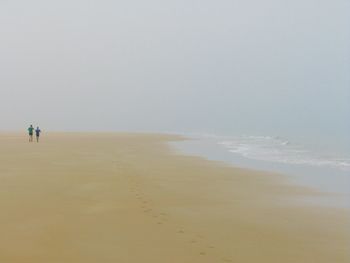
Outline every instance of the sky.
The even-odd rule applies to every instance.
[[[64,0],[56,1],[34,0],[0,0],[0,130],[14,130],[25,129],[29,124],[40,125],[43,130],[102,130],[202,132],[220,134],[236,134],[240,133],[273,135],[324,136],[332,138],[350,138],[350,2],[346,0],[217,0],[151,0],[147,1],[135,0],[126,1],[108,0]]]

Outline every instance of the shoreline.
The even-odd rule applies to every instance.
[[[287,184],[280,175],[271,173],[226,166],[200,157],[175,154],[168,144],[169,141],[182,140],[183,137],[168,135],[133,133],[48,133],[38,145],[30,145],[23,136],[19,135],[10,138],[0,137],[0,176],[2,183],[0,187],[1,210],[4,216],[0,219],[2,235],[0,239],[0,261],[18,263],[64,262],[68,263],[129,262],[267,262],[271,263],[348,262],[350,258],[348,247],[350,243],[349,224],[350,215],[347,209],[322,207],[289,203],[292,198],[319,195],[308,189]]]
[[[331,198],[322,198],[318,200],[308,200],[316,205],[342,207],[350,209],[350,192],[347,186],[350,184],[350,179],[348,175],[345,171],[336,171],[314,167],[303,166],[301,165],[283,164],[246,158],[230,152],[228,149],[220,145],[220,140],[193,138],[189,137],[182,141],[174,142],[169,143],[176,153],[191,156],[198,156],[210,161],[214,161],[236,168],[247,169],[253,171],[264,171],[267,173],[278,174],[286,178],[288,184],[294,185],[297,187],[303,187],[307,188],[311,191],[318,192],[320,195],[329,197]]]

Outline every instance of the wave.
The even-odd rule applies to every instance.
[[[350,171],[350,157],[339,156],[335,154],[327,153],[322,153],[308,149],[304,146],[292,143],[288,140],[280,137],[262,136],[240,136],[236,137],[223,138],[218,143],[226,148],[233,153],[249,159],[279,163],[301,165],[308,165],[322,167],[330,167],[348,171]]]

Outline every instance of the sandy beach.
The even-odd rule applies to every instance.
[[[161,263],[228,262],[251,263],[350,263],[350,215],[347,209],[315,206],[295,201],[310,196],[323,194],[312,190],[292,185],[281,175],[235,168],[196,157],[179,155],[166,142],[182,139],[175,136],[150,134],[94,133],[50,133],[43,136],[41,143],[28,143],[26,135],[2,133],[0,139],[0,262],[9,263],[110,263],[138,262]]]

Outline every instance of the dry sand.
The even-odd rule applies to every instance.
[[[305,196],[318,194],[306,189],[289,185],[282,176],[234,168],[197,158],[174,154],[165,143],[178,138],[162,135],[112,134],[47,134],[39,144],[27,142],[25,135],[0,134],[0,263],[121,263],[125,262],[180,263],[206,262],[269,263],[350,263],[349,240],[349,212],[345,209],[310,206],[292,201]]]

